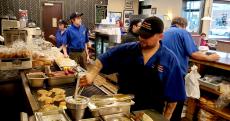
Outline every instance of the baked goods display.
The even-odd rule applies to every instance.
[[[24,41],[14,41],[12,45],[10,46],[1,46],[0,49],[0,58],[6,59],[13,58],[27,58],[31,57],[31,52],[28,48]]]
[[[1,47],[0,50],[0,58],[4,59],[17,58],[27,58],[31,57],[31,51],[25,48],[24,49],[16,48]]]
[[[209,107],[214,108],[215,106],[214,100],[211,100],[207,98],[203,97],[202,97],[199,99],[201,104],[204,105],[208,106]]]
[[[65,94],[65,90],[64,90],[60,88],[54,88],[50,90],[49,91],[44,89],[38,90],[37,93],[38,97],[38,101],[42,104],[41,110],[39,111],[46,111],[53,110],[62,109],[66,109],[66,104],[65,100],[66,96]]]

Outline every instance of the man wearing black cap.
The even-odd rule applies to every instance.
[[[119,76],[118,77],[119,93],[130,94],[134,94],[135,96],[134,100],[135,104],[132,108],[132,110],[153,109],[161,113],[169,120],[178,101],[184,101],[186,97],[184,83],[180,68],[179,63],[175,55],[167,48],[161,44],[160,40],[162,39],[164,26],[162,20],[157,17],[149,17],[151,18],[146,18],[142,24],[140,31],[139,42],[126,43],[108,50],[107,52],[103,54],[97,59],[94,67],[90,70],[88,72],[85,77],[83,77],[80,83],[83,86],[85,86],[92,83],[97,74],[100,72],[108,74],[112,73],[117,72]]]
[[[89,56],[87,46],[87,44],[89,40],[88,35],[88,31],[85,26],[81,24],[82,20],[81,16],[82,18],[83,13],[81,13],[75,12],[70,15],[70,19],[71,23],[72,23],[70,27],[68,27],[67,32],[67,41],[65,42],[68,48],[69,53],[69,57],[77,62],[82,67],[85,69],[86,69],[87,61],[89,61]],[[64,53],[65,57],[68,57],[67,50],[68,49],[64,48]]]

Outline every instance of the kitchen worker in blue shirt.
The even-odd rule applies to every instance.
[[[150,17],[145,19],[141,26],[140,31],[139,42],[135,42],[127,43],[120,45],[109,50],[105,53],[100,56],[96,61],[94,67],[88,71],[86,75],[81,80],[80,85],[83,86],[91,84],[99,72],[107,74],[118,72],[118,81],[119,89],[118,93],[129,94],[134,94],[135,96],[134,100],[135,104],[132,108],[132,110],[153,109],[164,115],[168,119],[170,119],[172,113],[178,101],[184,101],[186,97],[185,94],[185,90],[183,78],[180,69],[179,63],[174,53],[166,47],[162,45],[160,41],[163,37],[163,32],[164,26],[163,22],[160,18],[156,17]]]
[[[62,43],[66,41],[66,28],[67,22],[64,20],[60,19],[58,22],[58,28],[56,32],[55,37],[54,35],[50,35],[49,38],[50,38],[55,41],[56,41],[56,47],[60,49],[62,52],[62,50],[65,45]]]
[[[70,15],[71,26],[67,28],[67,41],[64,43],[67,45],[69,53],[69,55],[67,53],[67,48],[64,48],[64,56],[67,57],[69,56],[70,58],[76,61],[79,65],[85,69],[87,69],[87,62],[89,62],[89,57],[87,45],[89,41],[88,34],[88,29],[83,25],[82,24],[82,17],[83,13],[75,12]]]
[[[177,57],[180,63],[180,67],[184,78],[187,73],[188,69],[188,65],[189,57],[199,60],[212,61],[216,61],[219,59],[219,55],[216,54],[206,55],[198,51],[198,49],[191,35],[188,31],[186,31],[187,24],[187,20],[185,18],[181,17],[174,17],[172,21],[171,26],[168,30],[164,32],[164,36],[162,40],[163,45],[164,45],[174,52],[174,53]],[[172,118],[171,121],[178,121],[180,120],[184,102],[179,102],[175,110]]]

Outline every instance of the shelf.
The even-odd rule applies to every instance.
[[[230,109],[229,108],[225,108],[222,110],[217,109],[209,107],[206,105],[201,104],[200,107],[200,108],[209,112],[222,118],[226,119],[230,121]]]
[[[200,89],[206,91],[217,95],[221,95],[222,93],[218,91],[208,87],[201,85],[200,84]]]

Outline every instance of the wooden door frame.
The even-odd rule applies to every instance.
[[[44,3],[55,3],[53,4],[57,3],[61,3],[62,7],[62,20],[64,17],[64,1],[53,1],[41,0],[39,4],[40,4],[41,8],[40,6],[40,24],[41,26],[40,27],[43,31],[43,7]]]

